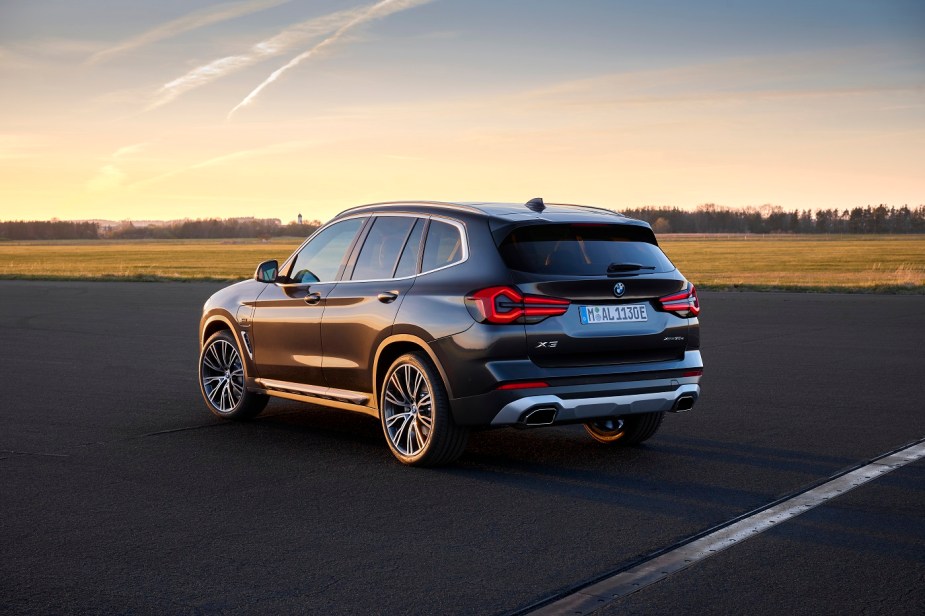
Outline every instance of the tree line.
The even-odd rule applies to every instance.
[[[0,221],[0,240],[76,240],[99,239],[244,239],[249,238],[265,239],[282,236],[307,237],[322,224],[317,220],[302,224],[291,222],[283,226],[278,219],[235,219],[204,219],[175,221],[160,225],[136,225],[130,221],[124,221],[116,225],[101,225],[96,222],[48,221]]]
[[[621,210],[622,214],[649,222],[657,233],[720,233],[763,234],[782,233],[813,234],[817,233],[890,234],[925,233],[925,205],[900,207],[881,205],[848,209],[800,210],[785,211],[781,206],[766,205],[759,207],[733,208],[704,203],[691,211],[674,207],[646,207]],[[153,239],[226,239],[267,238],[283,236],[307,237],[322,224],[317,220],[302,224],[291,222],[284,225],[277,219],[233,218],[229,219],[203,219],[176,221],[161,225],[137,226],[129,221],[103,227],[94,222],[42,221],[20,221],[0,222],[0,240]]]
[[[623,214],[649,222],[656,233],[742,233],[759,234],[782,233],[815,233],[890,234],[925,233],[925,205],[896,207],[883,205],[860,207],[850,209],[798,210],[785,211],[783,207],[770,205],[758,207],[732,208],[705,203],[692,210],[685,210],[675,207],[647,207],[622,210]]]
[[[86,222],[52,221],[12,221],[6,222],[0,221],[0,239],[15,240],[55,240],[64,239],[68,240],[95,239],[99,238],[99,227],[96,223]]]
[[[271,237],[289,236],[306,237],[315,231],[322,224],[317,220],[302,224],[291,222],[284,225],[277,219],[234,218],[230,219],[200,219],[171,222],[164,225],[136,226],[129,222],[124,222],[113,229],[101,229],[101,236],[113,239],[239,239],[254,238],[267,239]]]

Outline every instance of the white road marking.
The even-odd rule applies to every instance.
[[[588,614],[715,554],[769,529],[891,471],[925,457],[925,441],[921,441],[883,457],[765,509],[760,510],[706,535],[561,598],[529,613],[546,616],[573,614]]]

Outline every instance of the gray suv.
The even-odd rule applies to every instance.
[[[526,204],[399,202],[360,206],[341,213],[308,238],[281,266],[275,260],[259,264],[254,277],[218,291],[206,302],[200,326],[199,383],[207,407],[220,418],[245,419],[259,414],[271,395],[367,414],[380,419],[386,442],[398,461],[425,466],[450,463],[463,453],[470,430],[507,426],[524,428],[580,423],[599,443],[637,445],[657,432],[665,413],[690,410],[700,395],[701,366],[697,292],[662,252],[649,225],[605,209],[548,203],[534,198]]]

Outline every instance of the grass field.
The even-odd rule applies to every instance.
[[[701,288],[773,289],[897,293],[925,293],[925,236],[664,236],[660,237],[662,247],[676,265]],[[250,276],[259,261],[275,258],[283,261],[300,243],[300,238],[280,238],[266,244],[257,240],[138,241],[0,242],[0,278],[39,279],[198,280],[234,280]]]

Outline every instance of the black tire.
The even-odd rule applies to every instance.
[[[393,455],[402,463],[412,466],[438,466],[454,462],[464,451],[468,440],[469,429],[456,425],[451,415],[446,387],[437,369],[424,353],[412,352],[401,356],[394,361],[380,385],[379,404],[381,424],[386,441]]]
[[[620,417],[595,420],[584,424],[585,429],[592,438],[601,443],[628,446],[636,445],[650,438],[657,432],[664,418],[664,412],[645,413],[629,415]]]
[[[200,390],[208,408],[215,415],[224,419],[244,420],[256,417],[266,406],[269,400],[269,396],[250,391],[246,388],[246,366],[242,359],[241,351],[233,335],[226,329],[212,335],[203,346],[199,360],[199,378]]]

